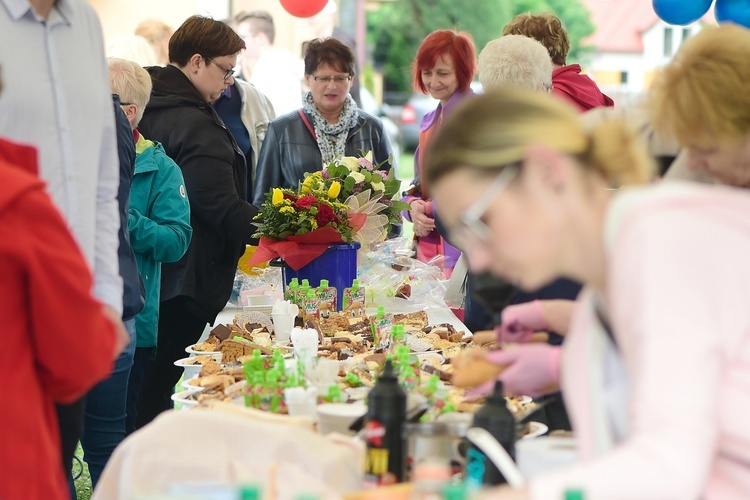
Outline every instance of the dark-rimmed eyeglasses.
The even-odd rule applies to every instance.
[[[336,77],[328,76],[313,76],[314,81],[326,84],[326,85],[333,81],[337,85],[341,85],[347,83],[351,80],[352,76],[334,76]]]
[[[490,244],[492,237],[492,231],[482,219],[493,202],[518,174],[521,164],[515,163],[505,167],[497,176],[489,186],[470,207],[460,215],[458,224],[449,229],[450,237],[465,251],[477,244]]]
[[[234,68],[230,68],[228,69],[219,64],[219,63],[211,58],[207,57],[205,57],[206,61],[208,62],[212,62],[220,69],[224,71],[224,75],[223,79],[226,80],[233,77],[234,75]]]

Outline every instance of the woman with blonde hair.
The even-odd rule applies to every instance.
[[[562,498],[567,489],[580,489],[587,498],[744,498],[750,496],[750,430],[741,416],[750,413],[750,309],[746,306],[750,244],[750,199],[742,189],[675,182],[612,190],[617,186],[641,184],[651,178],[651,164],[636,136],[617,122],[604,123],[586,132],[573,109],[538,92],[507,89],[470,100],[454,112],[433,142],[425,172],[452,239],[461,242],[473,271],[489,270],[530,290],[561,276],[584,282],[560,358],[560,349],[543,344],[529,344],[503,350],[474,352],[456,371],[476,375],[478,367],[494,367],[488,379],[500,372],[500,380],[523,376],[548,389],[560,379],[578,444],[580,463],[533,477],[524,490],[491,491],[495,498]]]
[[[688,166],[693,170],[704,172],[722,183],[745,188],[750,186],[750,98],[748,87],[750,80],[750,66],[747,62],[750,52],[750,30],[730,23],[718,27],[706,28],[680,48],[673,61],[658,75],[651,89],[649,103],[653,124],[658,131],[674,137],[686,151]]]

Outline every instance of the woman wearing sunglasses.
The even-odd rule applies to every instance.
[[[420,46],[413,64],[413,76],[415,89],[439,101],[436,109],[424,115],[420,126],[419,143],[414,156],[414,185],[402,200],[410,205],[411,209],[404,214],[414,225],[414,232],[417,249],[417,257],[420,261],[427,262],[438,256],[444,256],[445,260],[440,263],[446,277],[450,277],[456,264],[460,251],[445,241],[435,226],[436,209],[421,174],[427,146],[433,136],[439,129],[444,118],[464,96],[473,95],[470,85],[477,70],[477,57],[473,40],[468,33],[449,30],[438,30],[427,36]]]
[[[528,378],[562,369],[562,387],[579,447],[579,463],[532,478],[525,489],[492,491],[493,498],[563,498],[566,489],[581,489],[587,498],[747,498],[750,494],[750,431],[744,417],[750,410],[750,310],[747,306],[747,285],[750,281],[750,220],[750,199],[744,190],[674,182],[615,190],[611,188],[642,183],[651,177],[651,164],[636,137],[617,122],[604,123],[586,132],[573,109],[543,94],[508,89],[469,100],[446,121],[432,146],[425,173],[452,239],[463,244],[473,271],[489,270],[530,291],[562,275],[585,284],[572,318],[560,363],[559,350],[547,345],[525,345],[517,350],[536,360]],[[494,352],[479,352],[467,361],[468,369],[484,360],[493,362]]]
[[[159,413],[172,407],[171,392],[183,371],[172,363],[184,356],[184,348],[197,341],[205,328],[225,306],[231,294],[238,260],[255,231],[252,219],[259,211],[245,200],[247,169],[246,160],[230,132],[211,105],[233,81],[233,70],[238,54],[246,45],[227,24],[200,16],[191,16],[178,28],[169,41],[169,66],[147,68],[154,84],[151,97],[139,126],[143,135],[162,144],[166,153],[181,169],[190,206],[190,223],[194,232],[188,250],[177,263],[163,263],[156,358],[145,373],[138,401],[136,426],[141,427],[149,422]]]
[[[304,95],[301,109],[281,116],[271,122],[261,149],[253,190],[253,202],[259,206],[266,201],[266,195],[273,187],[296,188],[306,172],[316,172],[332,161],[345,156],[359,156],[372,150],[374,163],[384,162],[391,157],[392,149],[382,123],[379,119],[359,109],[349,92],[354,80],[354,55],[350,48],[335,38],[314,39],[307,48],[304,59],[306,84],[311,89]],[[391,165],[386,163],[385,168],[390,169]]]

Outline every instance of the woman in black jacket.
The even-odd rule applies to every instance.
[[[259,157],[252,199],[257,206],[266,200],[265,194],[273,187],[296,188],[306,172],[315,172],[322,169],[323,165],[343,156],[359,156],[361,151],[365,152],[372,151],[375,163],[385,162],[392,153],[390,142],[379,119],[359,109],[349,92],[354,78],[354,53],[338,39],[314,39],[309,45],[305,55],[305,80],[310,89],[304,97],[302,109],[279,117],[270,123]]]
[[[153,82],[152,96],[139,127],[146,137],[161,142],[166,152],[181,168],[191,209],[192,240],[184,257],[179,262],[163,265],[157,353],[144,378],[137,408],[137,428],[147,424],[159,413],[172,407],[170,396],[182,370],[172,363],[185,355],[183,349],[199,339],[206,325],[213,322],[230,297],[238,260],[256,229],[252,223],[258,209],[245,201],[247,168],[244,156],[229,131],[211,105],[233,81],[233,71],[239,51],[246,47],[243,41],[227,24],[204,17],[192,16],[186,20],[169,41],[169,66],[148,68]]]

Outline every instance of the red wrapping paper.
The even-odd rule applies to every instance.
[[[345,243],[337,230],[331,227],[323,227],[302,235],[290,236],[285,240],[275,240],[268,238],[261,238],[257,249],[249,261],[248,265],[257,265],[278,257],[282,259],[292,270],[297,271],[323,254],[331,244],[340,244]],[[355,232],[363,226],[366,220],[366,214],[349,214],[349,221]]]

